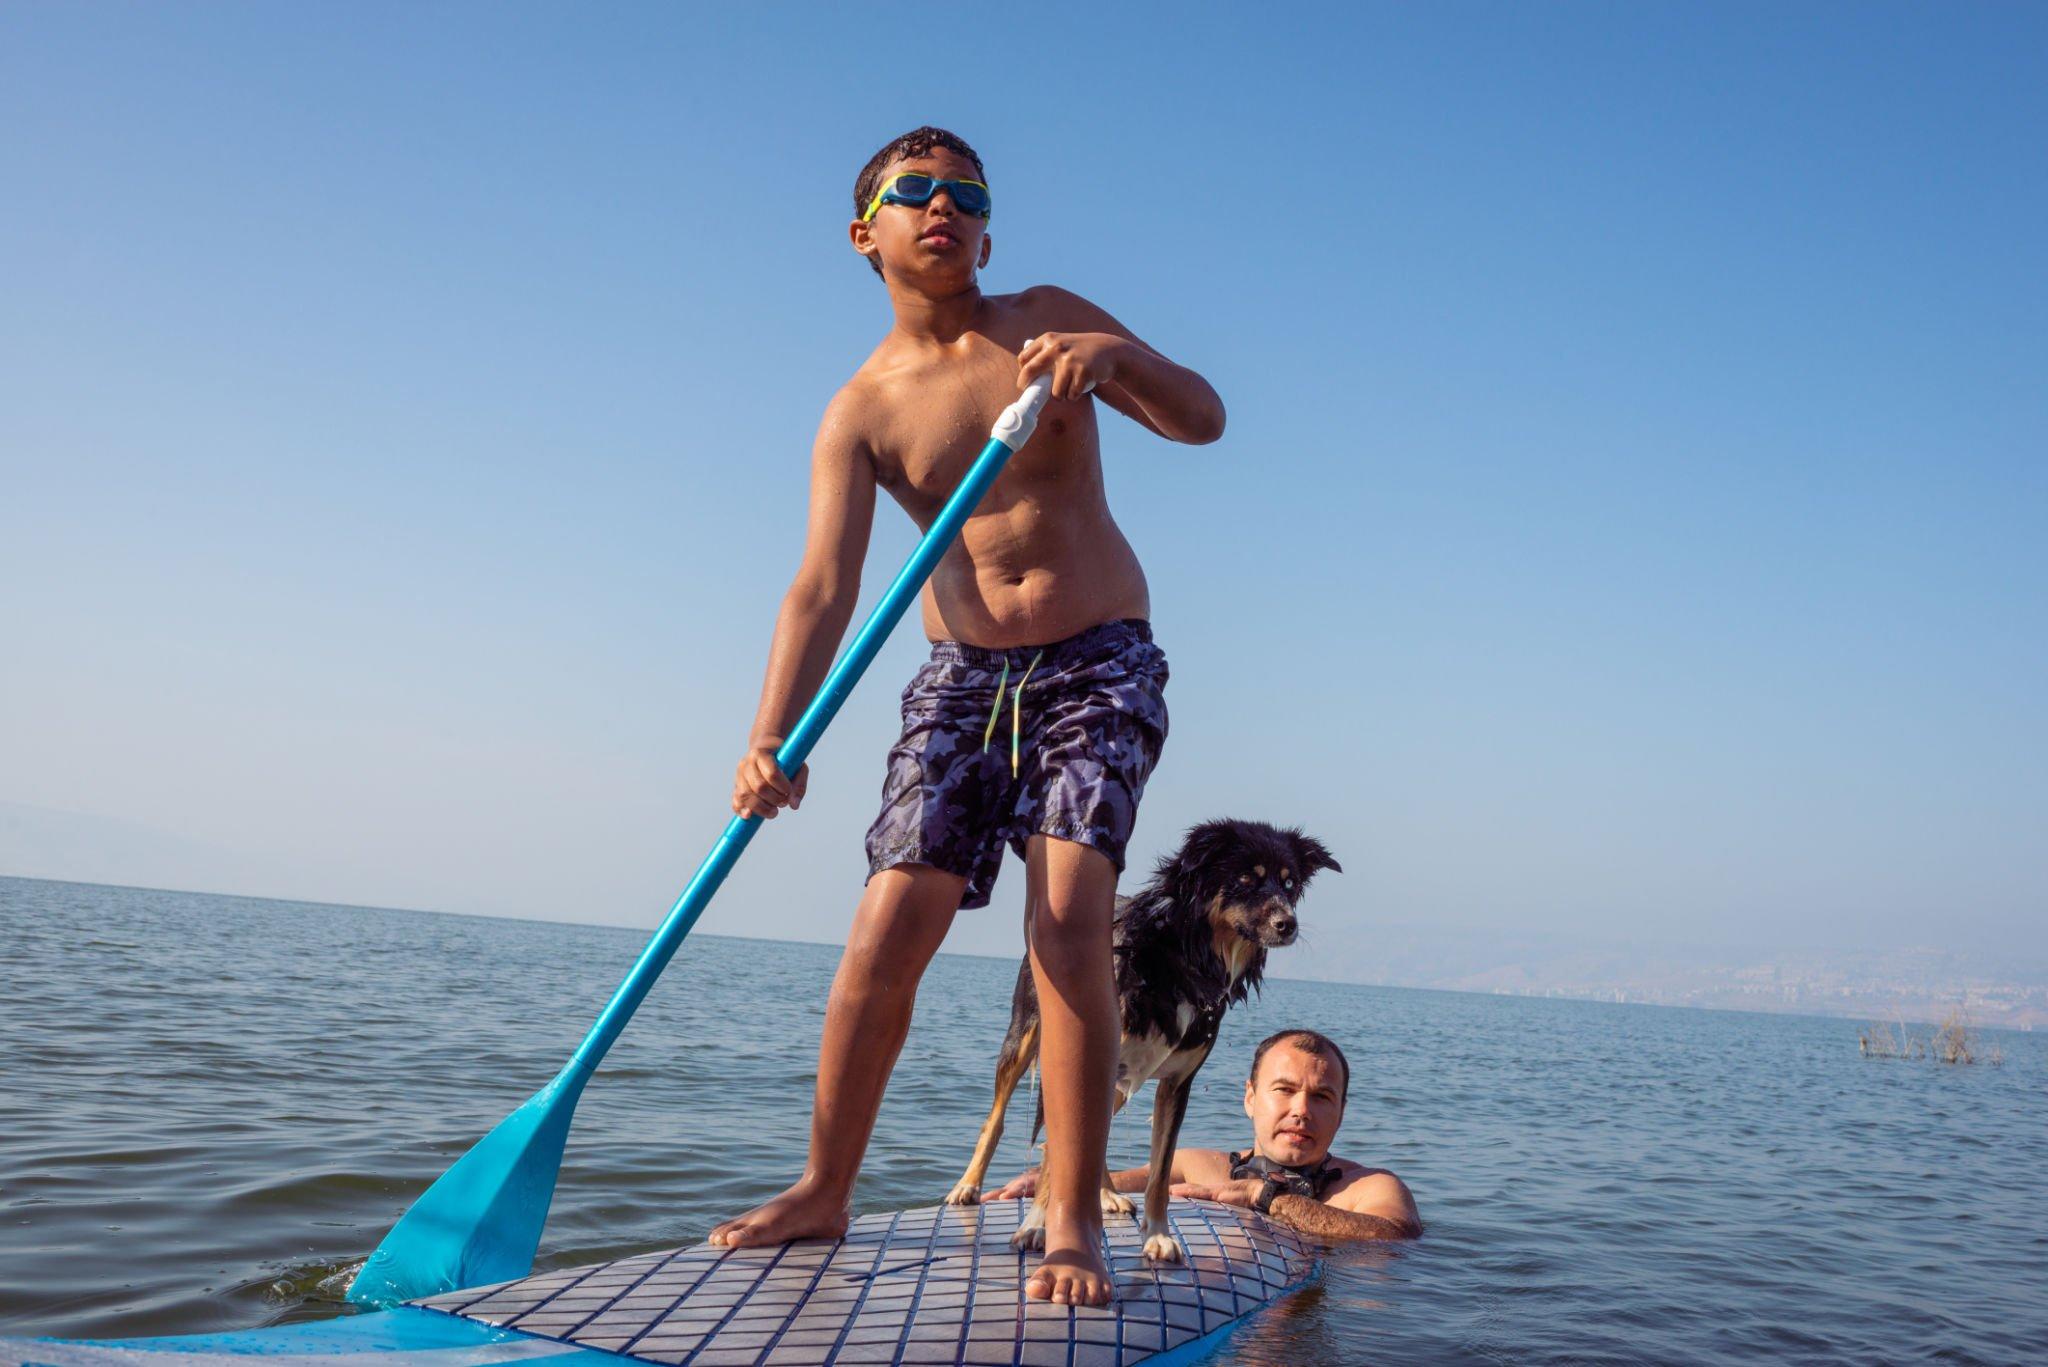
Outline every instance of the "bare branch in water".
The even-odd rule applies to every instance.
[[[1873,1023],[1859,1035],[1859,1054],[1866,1058],[1889,1059],[1913,1059],[1930,1058],[1946,1064],[1961,1066],[1981,1063],[1999,1067],[2004,1061],[2003,1050],[1995,1044],[1986,1045],[1970,1022],[1966,1010],[1960,1007],[1951,1011],[1933,1035],[1926,1039],[1915,1037],[1902,1018],[1898,1018],[1896,1034],[1890,1024]]]

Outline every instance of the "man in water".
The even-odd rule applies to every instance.
[[[1392,1172],[1333,1157],[1329,1149],[1343,1118],[1349,1083],[1349,1063],[1334,1041],[1312,1030],[1290,1028],[1268,1037],[1256,1049],[1245,1088],[1244,1108],[1253,1125],[1253,1146],[1240,1154],[1182,1147],[1172,1155],[1172,1195],[1249,1207],[1306,1234],[1333,1241],[1411,1239],[1423,1229],[1408,1187]],[[1034,1168],[984,1199],[1024,1199],[1035,1194],[1039,1174]],[[1144,1190],[1150,1169],[1141,1167],[1113,1174],[1117,1191],[1138,1192]]]

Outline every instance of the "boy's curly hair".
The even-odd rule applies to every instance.
[[[855,217],[863,216],[877,191],[881,172],[894,161],[927,154],[937,148],[943,148],[963,156],[974,165],[977,177],[985,182],[987,178],[980,157],[966,141],[950,131],[932,126],[922,126],[893,139],[870,158],[857,177],[853,193]],[[869,256],[868,263],[878,276],[883,272],[878,260]]]

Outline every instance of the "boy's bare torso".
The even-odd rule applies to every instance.
[[[1094,402],[1053,399],[1046,406],[1034,437],[1008,464],[935,571],[922,597],[925,635],[994,649],[1053,642],[1103,622],[1150,615],[1145,573],[1107,506]],[[984,446],[997,415],[1018,396],[1018,349],[1038,333],[1088,325],[1088,320],[1062,317],[1061,292],[1029,290],[1014,295],[986,296],[966,332],[944,344],[892,333],[864,363],[841,395],[879,483],[921,527],[928,528]]]

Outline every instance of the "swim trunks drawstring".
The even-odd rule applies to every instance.
[[[1004,691],[1007,685],[1009,667],[1007,657],[1004,661],[990,716],[985,727],[982,752],[985,753],[991,741],[999,716]]]
[[[1011,756],[1012,777],[1016,777],[1020,767],[1021,725],[1021,693],[1043,656],[1041,649],[1035,654],[1019,683],[1011,693],[1013,708]],[[1003,665],[990,716],[985,727],[982,751],[986,752],[999,719],[1002,701],[1009,674],[1009,663],[1006,657]]]

